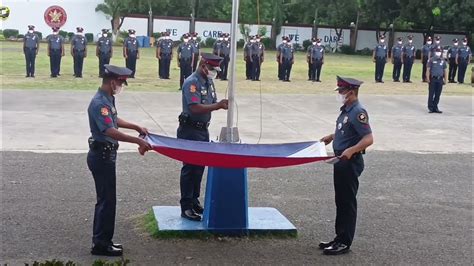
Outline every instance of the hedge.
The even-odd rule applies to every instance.
[[[3,32],[3,36],[7,39],[11,38],[9,37],[15,37],[16,39],[17,35],[18,37],[19,31],[15,29],[4,29]]]

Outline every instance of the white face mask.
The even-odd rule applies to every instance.
[[[318,43],[314,42],[311,44],[315,45]]]
[[[399,43],[401,46],[402,42],[403,41],[398,41],[398,45]]]
[[[224,41],[228,41],[228,38],[224,38]]]
[[[53,32],[53,35],[58,35],[58,32]]]
[[[456,43],[454,43],[455,46],[459,46],[458,45],[457,41]]]
[[[222,41],[224,39],[220,37],[219,40]]]
[[[381,39],[380,42],[381,43],[383,44],[385,41],[384,39]]]
[[[259,42],[262,40],[260,39],[255,40],[258,42]]]
[[[317,46],[321,46],[321,43],[319,42],[318,41]]]
[[[165,36],[166,41],[167,40],[171,38],[169,36]]]
[[[108,37],[108,34],[102,34],[103,37]]]
[[[433,43],[430,41],[428,41],[427,44],[430,45]]]
[[[197,37],[194,37],[191,39],[196,40],[197,40]]]
[[[287,42],[288,41],[284,40],[283,43],[286,44]]]
[[[439,57],[441,56],[441,52],[435,52],[435,54],[438,58]]]
[[[435,41],[437,45],[438,43],[439,45],[440,41]]]
[[[182,40],[186,43],[189,42],[189,39],[186,38]]]
[[[120,86],[116,86],[114,90],[113,88],[113,95],[118,95],[122,92],[123,92],[124,87],[122,83]]]
[[[78,32],[77,35],[83,36],[85,34],[82,32]]]
[[[463,42],[463,45],[466,46],[467,46],[467,42]]]
[[[336,101],[341,104],[345,104],[347,100],[347,98],[345,94],[341,94],[338,92],[336,96]]]
[[[253,43],[257,42],[253,39],[249,41],[252,43]]]
[[[411,40],[407,41],[411,44],[413,41]]]
[[[27,31],[30,33],[31,33],[35,32],[32,30]]]
[[[207,78],[211,80],[215,79],[216,78],[218,73],[217,70],[208,70]]]
[[[129,37],[134,38],[137,36],[134,34],[130,34]]]

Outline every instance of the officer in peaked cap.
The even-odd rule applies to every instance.
[[[121,256],[123,252],[122,245],[114,243],[112,241],[114,234],[116,206],[116,168],[117,150],[119,146],[118,140],[137,144],[142,155],[153,147],[143,139],[120,132],[117,128],[126,128],[135,130],[141,134],[148,134],[147,129],[138,125],[128,122],[118,117],[115,102],[115,95],[118,95],[123,89],[123,85],[127,83],[127,79],[132,73],[131,69],[105,64],[102,85],[92,99],[88,108],[88,114],[91,136],[89,139],[89,151],[87,157],[87,165],[92,174],[95,184],[97,200],[95,207],[93,227],[93,236],[92,238],[93,246],[90,252],[95,255],[114,256]]]
[[[431,36],[429,36],[426,38],[426,42],[423,46],[421,50],[422,68],[422,80],[423,82],[427,82],[426,71],[426,67],[428,60],[430,57],[430,55],[432,47],[432,40]]]
[[[463,40],[462,45],[458,50],[457,58],[456,60],[459,67],[458,77],[458,81],[459,85],[464,83],[464,79],[467,67],[472,58],[472,51],[468,45],[468,39],[465,37]]]
[[[321,39],[319,38],[314,37],[313,39],[312,37],[312,43],[308,48],[307,52],[308,72],[308,80],[310,80],[314,82],[321,82],[320,77],[322,66],[324,63],[324,48],[321,44]]]
[[[364,162],[362,154],[365,154],[365,149],[374,143],[367,110],[359,103],[358,94],[359,88],[362,82],[352,78],[345,78],[337,76],[337,101],[342,104],[340,116],[337,119],[335,133],[325,136],[320,140],[327,145],[332,142],[335,155],[340,159],[334,165],[334,180],[336,211],[336,236],[333,241],[319,243],[319,247],[325,255],[336,255],[348,252],[353,241],[356,226],[357,210],[357,201],[356,197],[359,184],[358,178],[361,174],[364,168]]]
[[[61,58],[65,55],[64,42],[65,42],[64,38],[60,35],[59,34],[59,27],[52,27],[53,33],[47,37],[48,47],[48,55],[50,58],[50,63],[51,77],[54,78],[60,76],[60,72]]]
[[[25,57],[26,63],[26,77],[35,77],[35,60],[39,50],[39,36],[34,32],[35,26],[33,25],[29,25],[28,27],[28,31],[25,35],[25,36],[23,40],[23,49]]]
[[[222,35],[223,39],[220,43],[220,45],[218,49],[217,55],[223,58],[223,59],[220,66],[221,70],[218,74],[219,78],[224,81],[227,80],[229,61],[230,63],[230,52],[231,48],[230,35],[229,33],[225,33]]]
[[[427,80],[429,83],[428,106],[429,113],[443,113],[438,107],[443,86],[446,82],[447,76],[446,69],[447,67],[446,62],[442,56],[442,50],[440,47],[436,47],[434,53],[427,63],[427,73],[426,71]]]
[[[379,44],[375,46],[374,50],[373,51],[373,61],[375,64],[375,82],[378,83],[383,83],[383,77],[385,65],[387,63],[388,53],[388,49],[386,44],[385,43],[385,36],[380,34],[379,39]]]
[[[441,35],[440,37],[439,35],[434,38],[435,41],[433,45],[432,44],[431,53],[431,58],[434,55],[437,49],[440,49],[442,53],[443,53],[443,47],[441,45]],[[441,53],[441,57],[443,57],[443,54],[442,55]]]
[[[402,37],[398,37],[397,39],[397,43],[392,47],[391,52],[391,63],[393,64],[393,68],[392,77],[394,82],[399,82],[400,75],[403,62],[402,54],[403,50],[403,41]]]
[[[252,74],[252,68],[253,64],[252,55],[253,45],[254,47],[255,41],[254,36],[249,36],[249,39],[245,44],[243,48],[244,50],[244,61],[247,63],[245,64],[246,70],[246,80],[251,80],[253,79]]]
[[[139,45],[135,35],[136,31],[132,29],[128,29],[129,34],[129,38],[128,36],[124,41],[123,48],[123,55],[126,61],[126,67],[132,70],[132,74],[130,76],[131,78],[135,78],[136,66],[136,61],[140,58]]]
[[[449,83],[456,83],[455,79],[458,66],[456,62],[456,57],[458,53],[459,47],[459,41],[456,37],[454,40],[453,38],[453,45],[448,49],[447,54],[448,61],[449,65],[448,80]]]
[[[294,48],[290,41],[289,37],[285,37],[283,41],[283,45],[280,50],[280,63],[282,66],[282,75],[283,81],[290,82],[290,78],[292,66],[294,63]]]
[[[228,101],[224,99],[218,102],[213,80],[216,78],[222,58],[213,54],[203,53],[197,70],[190,76],[185,81],[182,87],[182,112],[179,116],[179,126],[177,130],[177,138],[198,141],[209,142],[209,134],[208,127],[210,123],[212,112],[221,109],[227,109],[228,105]],[[181,197],[180,201],[181,209],[181,216],[186,219],[194,221],[200,221],[204,210],[199,200],[202,176],[204,171],[205,166],[198,166],[184,163],[181,169],[180,184]]]
[[[283,80],[283,68],[281,62],[280,64],[280,59],[282,47],[286,44],[287,40],[286,41],[286,36],[282,36],[282,43],[279,44],[276,49],[277,50],[276,55],[276,60],[278,64],[278,78],[279,80]]]
[[[105,69],[104,65],[109,64],[110,60],[113,55],[113,49],[112,44],[113,44],[112,40],[108,35],[109,32],[108,29],[102,29],[102,34],[100,38],[98,39],[96,49],[96,55],[99,59],[99,77],[103,77],[103,76]]]
[[[74,66],[74,76],[77,78],[82,78],[82,74],[84,58],[87,57],[87,40],[84,35],[84,30],[82,27],[78,27],[76,28],[77,32],[73,37],[71,40],[71,54],[73,58]]]
[[[415,46],[413,44],[413,37],[414,36],[411,35],[407,36],[408,42],[404,45],[403,50],[403,82],[407,83],[411,83],[411,71],[415,60],[416,52]]]
[[[200,55],[200,44],[198,40],[198,33],[194,32],[189,35],[191,35],[190,42],[191,42],[193,46],[194,58],[192,70],[193,72],[196,71],[198,62]]]
[[[170,77],[170,66],[173,55],[173,40],[170,39],[169,32],[163,32],[162,34],[163,38],[157,42],[156,55],[157,58],[159,62],[159,78],[162,79],[169,79]]]
[[[178,62],[178,66],[180,69],[180,85],[179,90],[181,90],[185,79],[191,75],[193,71],[192,72],[192,68],[195,58],[194,47],[190,40],[191,36],[187,33],[182,36],[183,38],[183,42],[178,46],[177,50]]]

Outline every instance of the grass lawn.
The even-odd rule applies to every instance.
[[[321,75],[322,83],[314,83],[307,81],[307,65],[304,53],[298,51],[292,71],[290,83],[278,81],[277,77],[277,65],[274,51],[267,51],[266,60],[262,65],[261,82],[245,81],[245,66],[242,56],[242,51],[238,50],[237,60],[237,92],[247,94],[257,93],[261,90],[265,93],[297,93],[326,94],[333,93],[336,81],[336,75],[352,77],[365,81],[362,87],[363,93],[376,94],[413,94],[426,95],[428,85],[421,82],[421,64],[418,59],[412,69],[412,84],[396,83],[391,82],[392,64],[386,64],[384,78],[385,84],[375,84],[374,79],[374,65],[369,56],[327,54]],[[49,61],[46,51],[46,44],[42,43],[36,61],[36,79],[25,78],[25,62],[21,43],[2,41],[0,45],[0,53],[2,64],[0,71],[0,77],[2,81],[2,89],[44,89],[67,90],[96,90],[100,83],[98,76],[98,59],[95,55],[95,46],[89,45],[89,51],[84,63],[84,78],[76,80],[73,76],[73,61],[69,52],[70,46],[66,45],[66,55],[62,58],[61,69],[61,77],[54,79],[50,78]],[[154,48],[142,48],[140,58],[137,63],[136,79],[130,81],[127,90],[166,92],[177,92],[179,85],[179,70],[175,57],[171,64],[171,80],[160,80],[157,76],[158,66]],[[468,83],[463,85],[449,84],[444,87],[444,95],[472,95],[472,86]],[[121,47],[114,47],[114,56],[110,63],[124,67],[125,61],[122,56]],[[216,84],[218,91],[223,92],[227,86],[227,82],[218,80]],[[466,75],[465,82],[470,82],[470,65]],[[209,52],[208,48],[203,50]]]

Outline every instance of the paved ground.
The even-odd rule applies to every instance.
[[[472,223],[472,97],[443,97],[440,107],[446,113],[439,115],[426,113],[425,96],[361,96],[369,112],[377,144],[366,155],[366,169],[360,180],[358,229],[352,252],[346,256],[324,257],[317,248],[318,241],[333,237],[334,199],[330,165],[319,163],[279,169],[249,169],[250,206],[278,208],[299,230],[297,239],[255,239],[159,240],[150,238],[136,222],[155,205],[177,205],[179,198],[179,163],[154,153],[141,157],[134,153],[119,154],[118,171],[118,204],[116,241],[125,244],[125,257],[137,265],[176,264],[379,264],[473,264]],[[88,136],[86,107],[93,92],[15,91],[3,90],[2,95],[2,185],[0,193],[1,240],[0,264],[22,265],[35,260],[57,259],[72,260],[87,265],[98,258],[89,254],[94,198],[93,182],[85,163],[86,140]],[[338,108],[335,97],[320,95],[263,95],[263,135],[261,143],[298,141],[315,139],[333,130]],[[134,121],[139,121],[157,133],[174,136],[180,98],[176,93],[124,93],[118,100],[119,116]],[[239,126],[243,141],[255,144],[260,133],[258,95],[239,97]],[[214,115],[211,134],[215,137],[225,122],[224,112]],[[142,110],[147,110],[159,125],[155,124]],[[135,150],[133,145],[123,145],[123,150]]]

